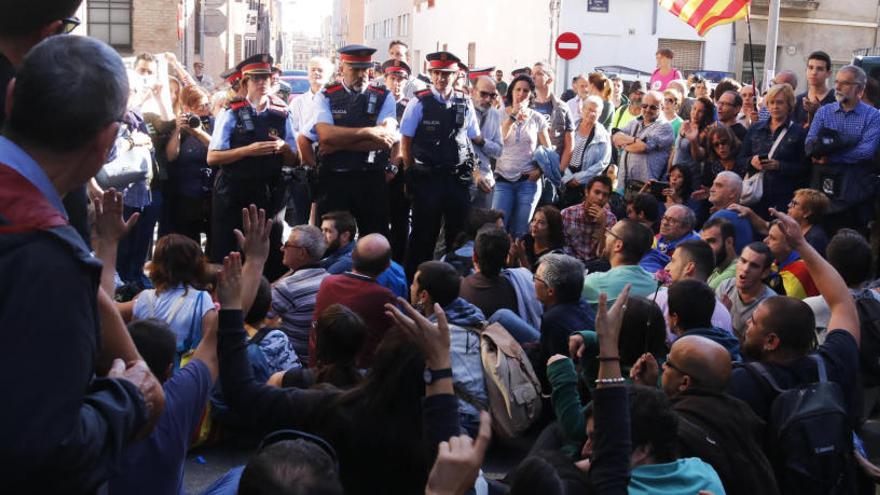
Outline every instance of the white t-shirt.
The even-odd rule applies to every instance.
[[[504,139],[503,151],[496,164],[495,174],[500,176],[507,180],[516,181],[524,174],[536,168],[532,158],[533,154],[539,143],[539,134],[548,128],[548,124],[543,115],[536,111],[528,109],[529,116],[525,121],[512,123],[508,135]]]

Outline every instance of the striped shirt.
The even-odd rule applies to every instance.
[[[272,302],[269,317],[280,316],[282,320],[281,330],[287,335],[294,348],[298,357],[305,363],[308,359],[308,344],[317,293],[322,280],[328,275],[325,269],[318,267],[302,268],[276,282],[272,290]]]

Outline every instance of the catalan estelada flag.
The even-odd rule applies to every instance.
[[[658,0],[660,6],[667,10],[697,30],[698,34],[702,36],[710,29],[719,25],[733,22],[746,17],[749,9],[750,0]]]

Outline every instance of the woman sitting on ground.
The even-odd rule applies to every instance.
[[[564,240],[562,217],[558,209],[551,205],[545,205],[537,209],[530,223],[529,233],[512,243],[509,258],[510,267],[520,266],[535,272],[542,256],[552,253],[563,254]]]

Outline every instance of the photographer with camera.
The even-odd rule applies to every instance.
[[[171,133],[165,149],[166,157],[169,163],[168,172],[168,180],[163,190],[168,213],[169,232],[183,234],[199,243],[201,232],[207,235],[210,216],[210,199],[214,174],[214,170],[207,165],[207,154],[214,120],[210,113],[210,103],[208,94],[202,87],[193,85],[183,88],[180,95],[181,109],[175,120],[175,128]]]
[[[825,193],[832,202],[826,221],[830,236],[839,228],[848,227],[864,230],[867,226],[872,214],[870,201],[876,190],[876,179],[871,176],[874,171],[873,159],[877,151],[880,140],[880,115],[877,110],[860,100],[867,83],[867,76],[861,68],[853,65],[846,65],[837,72],[835,80],[835,103],[823,106],[816,111],[806,139],[807,152],[813,164],[812,187]]]

